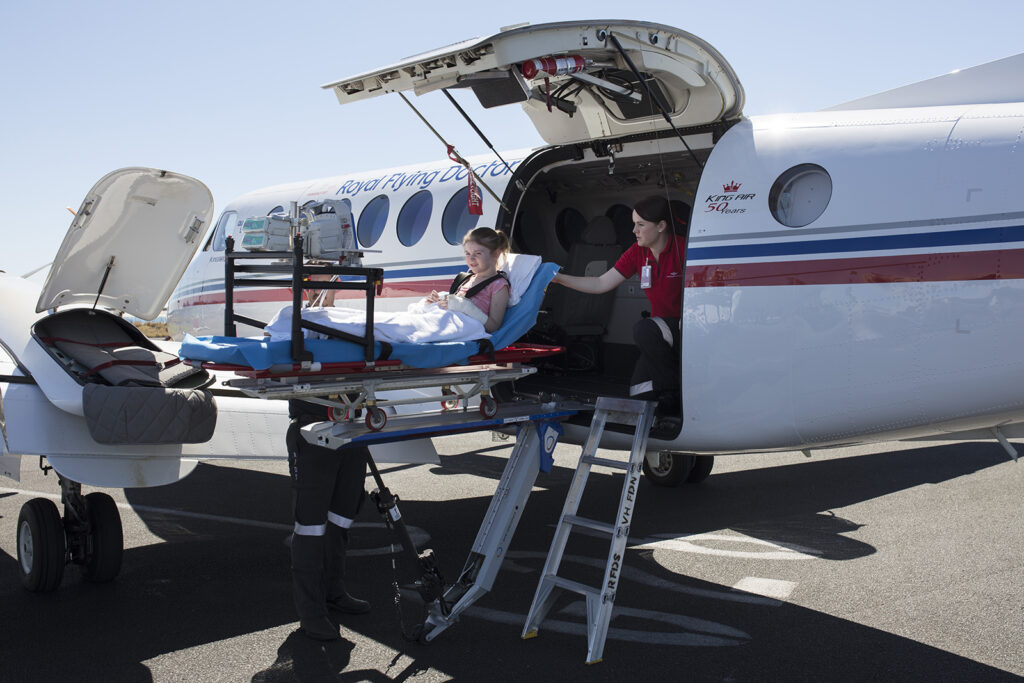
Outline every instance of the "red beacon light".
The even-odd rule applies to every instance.
[[[527,60],[520,65],[520,71],[525,78],[532,79],[542,72],[549,76],[567,75],[583,71],[587,63],[582,56],[564,56],[562,57],[549,57]]]

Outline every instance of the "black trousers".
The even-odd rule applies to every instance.
[[[367,449],[359,446],[334,450],[307,443],[300,435],[300,420],[293,419],[285,437],[288,448],[289,470],[293,486],[295,533],[308,536],[324,536],[328,522],[342,528],[348,528],[357,515],[365,496],[364,483],[369,453]]]
[[[643,318],[634,325],[634,341],[640,352],[631,380],[630,395],[639,398],[651,398],[660,399],[669,395],[678,397],[680,390],[680,318],[655,318]]]

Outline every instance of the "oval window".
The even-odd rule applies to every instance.
[[[636,240],[633,231],[632,208],[623,204],[615,204],[608,208],[604,214],[611,219],[615,227],[616,242],[624,248],[628,248]]]
[[[403,206],[398,216],[397,223],[397,236],[403,246],[412,246],[419,242],[425,232],[431,216],[432,208],[432,194],[425,189],[413,195]]]
[[[461,244],[462,240],[466,233],[475,228],[480,216],[469,213],[468,198],[468,188],[462,188],[454,193],[447,203],[442,215],[442,231],[444,239],[450,244],[455,245]]]
[[[772,214],[778,222],[788,227],[805,227],[821,216],[829,203],[832,192],[832,181],[826,170],[820,166],[808,163],[795,166],[782,173],[772,186],[769,195],[769,204]]]
[[[581,238],[583,231],[586,226],[586,220],[582,213],[575,209],[570,207],[562,210],[556,217],[555,226],[556,237],[564,250],[568,252],[573,244],[581,242]]]
[[[358,220],[357,235],[360,245],[367,247],[373,246],[379,239],[383,232],[389,213],[390,199],[385,195],[377,195],[363,209]]]

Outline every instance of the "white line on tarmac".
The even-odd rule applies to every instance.
[[[276,530],[290,533],[293,529],[293,525],[224,516],[205,513],[163,508],[125,503],[116,503],[119,509],[155,514],[188,518]],[[385,555],[400,552],[400,546],[396,543],[390,545],[366,548],[350,548],[348,552],[349,556]],[[0,493],[9,493],[22,494],[27,496],[48,498],[60,503],[61,495],[29,490],[0,487]],[[408,524],[407,529],[416,546],[421,546],[430,540],[430,536],[424,529]],[[355,522],[352,528],[386,528],[384,522]]]
[[[284,524],[230,517],[205,513],[162,508],[140,505],[134,505],[127,503],[116,503],[119,509],[190,518],[243,525],[291,532],[294,526]],[[23,494],[28,496],[49,498],[60,503],[61,498],[60,494],[53,494],[29,490],[0,487],[0,493],[10,493]]]

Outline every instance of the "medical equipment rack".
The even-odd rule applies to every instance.
[[[346,340],[363,346],[365,362],[374,363],[374,340],[373,325],[367,325],[363,336],[355,335],[302,319],[303,292],[307,290],[355,290],[365,292],[367,321],[373,319],[375,295],[380,293],[383,283],[383,269],[345,266],[329,263],[306,263],[303,251],[303,236],[297,233],[293,238],[293,249],[289,251],[234,251],[234,238],[226,237],[225,266],[225,297],[224,336],[236,337],[236,322],[264,329],[267,323],[236,313],[234,309],[234,286],[287,287],[292,289],[291,333],[291,358],[298,363],[312,362],[313,354],[305,349],[303,328],[335,338]],[[238,278],[236,273],[257,274],[288,273],[291,279]],[[350,278],[345,280],[313,281],[306,278],[314,275],[323,275]],[[270,264],[237,264],[236,261],[258,260],[282,261]]]

